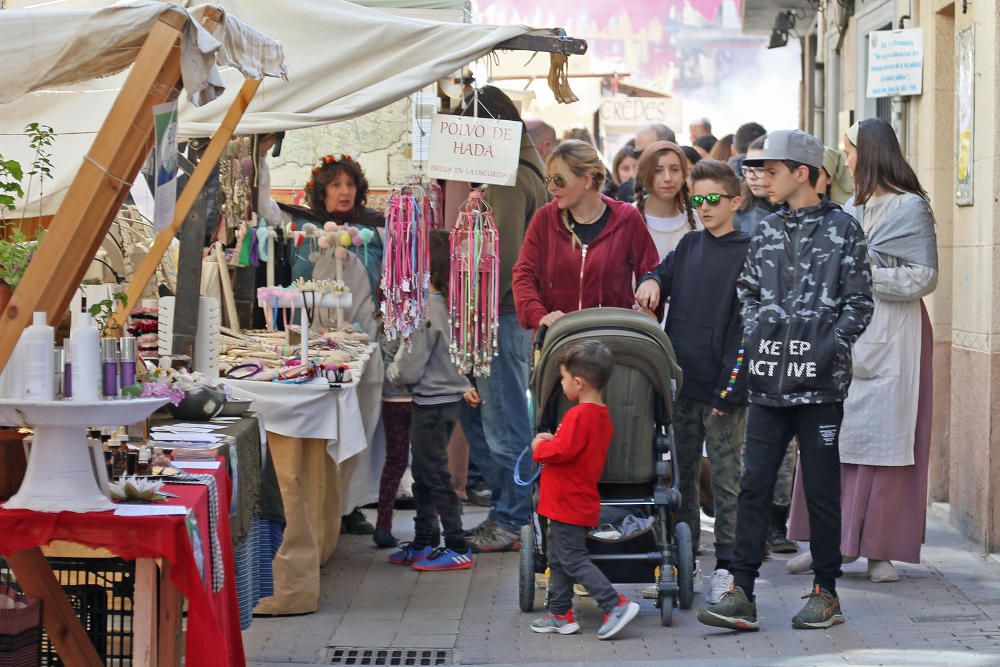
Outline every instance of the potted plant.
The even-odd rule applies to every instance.
[[[7,212],[15,210],[17,198],[28,199],[22,184],[25,177],[24,170],[19,162],[0,155],[0,220],[3,226],[3,237],[0,241],[0,313],[4,309],[28,265],[43,232],[40,228],[31,239],[17,224],[13,224],[6,217]],[[25,126],[25,133],[29,140],[29,146],[35,153],[27,174],[26,193],[30,194],[32,185],[37,177],[39,188],[39,216],[41,216],[41,203],[46,179],[52,179],[51,147],[54,142],[55,133],[51,127],[36,122]]]

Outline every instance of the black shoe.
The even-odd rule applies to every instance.
[[[398,540],[387,530],[380,528],[376,528],[373,535],[373,541],[378,548],[393,548],[398,546]]]
[[[466,488],[468,500],[471,504],[482,507],[491,507],[492,501],[492,493],[485,481],[480,478]]]
[[[798,552],[798,547],[795,542],[787,538],[786,526],[790,509],[788,506],[772,505],[772,513],[767,542],[771,552],[776,553],[789,554]]]
[[[345,533],[357,535],[371,535],[375,533],[375,528],[368,520],[360,508],[355,508],[351,513],[342,517],[341,533]]]

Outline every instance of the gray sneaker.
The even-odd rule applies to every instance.
[[[724,593],[718,603],[709,605],[698,611],[697,620],[704,625],[742,631],[757,631],[759,627],[757,619],[755,602],[748,599],[742,588],[734,585],[730,590]]]
[[[839,603],[839,598],[828,591],[815,585],[813,591],[802,598],[808,599],[802,610],[792,619],[793,627],[797,629],[824,629],[845,622]]]
[[[631,601],[620,595],[620,602],[612,611],[605,614],[604,621],[597,634],[598,639],[603,640],[611,639],[636,617],[640,609],[640,604]]]
[[[468,541],[474,553],[483,553],[513,551],[520,548],[519,534],[505,529],[494,522],[492,526],[470,537]]]
[[[466,530],[464,532],[467,538],[470,538],[481,533],[491,530],[497,525],[495,520],[489,516],[486,519],[472,529]]]
[[[563,615],[557,615],[550,613],[543,617],[532,622],[530,627],[533,632],[540,633],[555,633],[563,635],[573,634],[580,631],[580,627],[574,617],[572,608]]]

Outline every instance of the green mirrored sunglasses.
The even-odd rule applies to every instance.
[[[695,195],[690,197],[689,201],[692,208],[696,209],[706,202],[711,206],[715,206],[719,204],[723,198],[732,199],[732,195],[713,193],[705,195]]]
[[[544,178],[545,186],[549,185],[550,183],[554,183],[556,187],[562,188],[566,186],[566,181],[563,176],[559,175],[551,176]]]

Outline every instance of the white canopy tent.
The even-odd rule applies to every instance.
[[[289,75],[286,80],[265,80],[237,128],[238,134],[261,133],[317,126],[355,117],[389,104],[450,75],[510,39],[532,32],[525,26],[488,26],[422,20],[397,16],[340,0],[297,0],[293,2],[260,2],[256,0],[221,0],[216,3],[229,16],[263,28],[283,46]],[[70,84],[58,78],[30,94],[0,106],[0,154],[29,164],[32,157],[22,132],[27,123],[38,122],[53,127],[57,135],[53,149],[54,181],[46,184],[41,202],[33,192],[24,207],[31,217],[53,214],[124,80],[124,73],[109,78]],[[209,136],[216,129],[239,88],[243,74],[232,68],[219,72],[226,91],[200,108],[183,99],[180,113],[180,135],[186,137]],[[101,8],[105,13],[113,10],[107,0],[55,0],[25,11],[29,14],[63,12],[78,18]],[[239,33],[225,32],[219,39],[234,50],[247,46]],[[20,12],[0,12],[0,34],[6,31],[6,15]],[[160,4],[152,0],[141,0],[129,4],[145,6]],[[19,0],[20,7],[33,3]],[[87,35],[80,33],[85,48]]]

